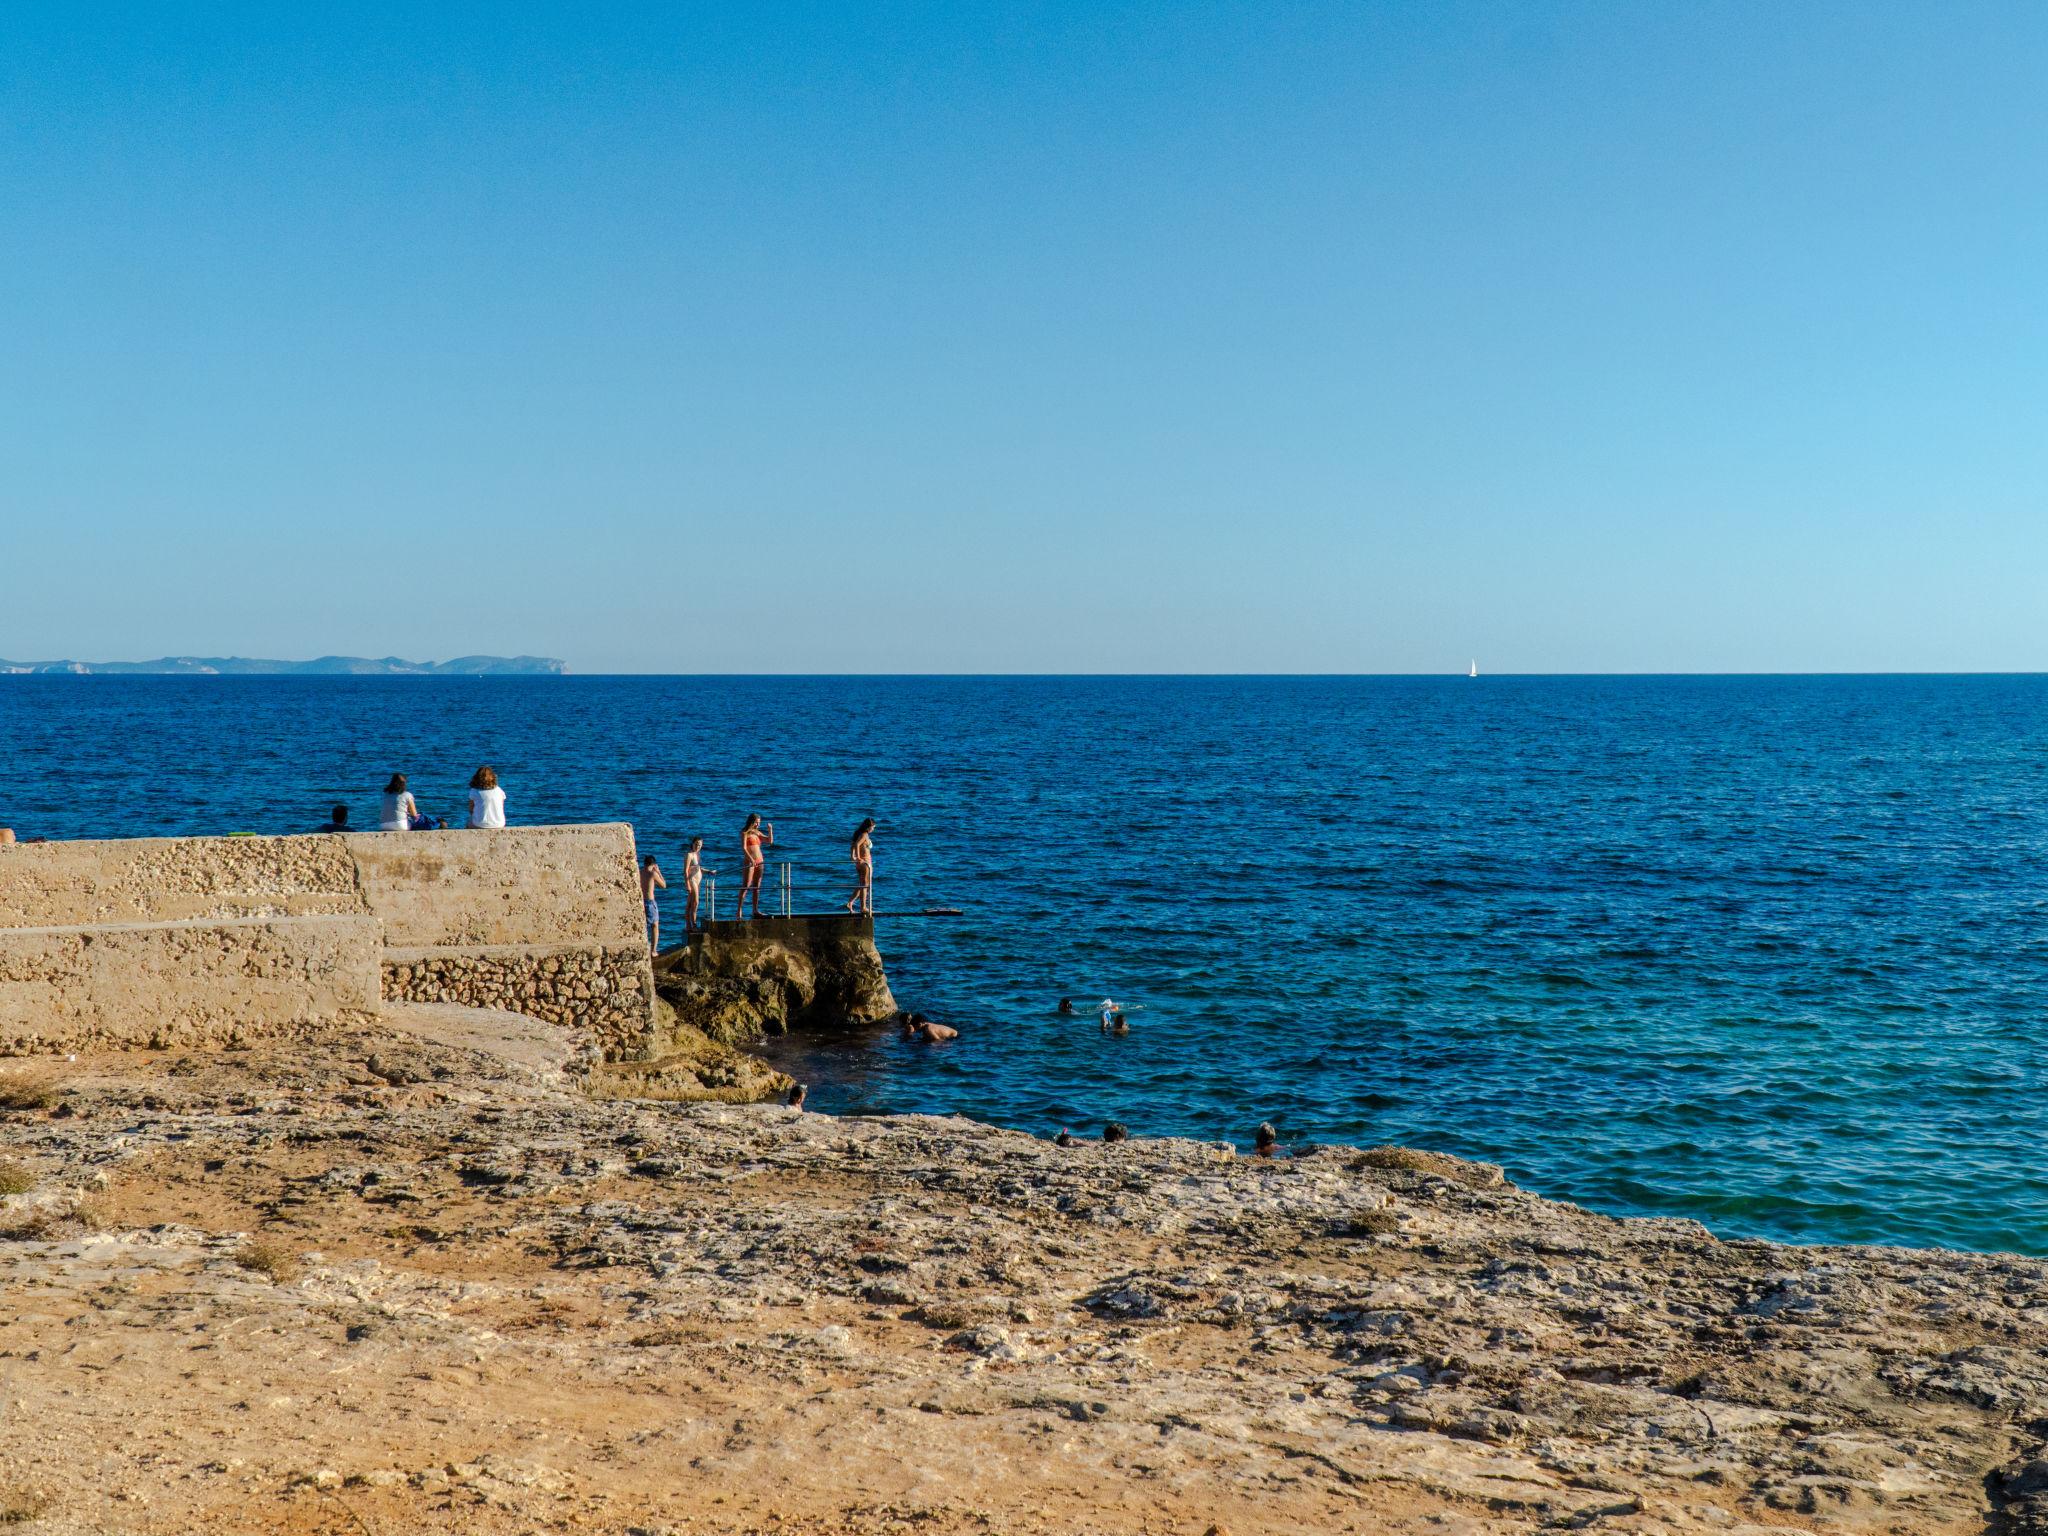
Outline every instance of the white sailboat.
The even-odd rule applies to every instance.
[[[1476,659],[1471,661],[1468,673],[1468,677],[1473,678],[1477,678],[1478,674]]]

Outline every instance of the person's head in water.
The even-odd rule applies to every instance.
[[[1075,1012],[1074,1006],[1070,998],[1063,997],[1058,1001],[1057,1012],[1064,1015],[1069,1015]]]
[[[1121,1010],[1117,1010],[1112,1016],[1110,1022],[1110,1029],[1112,1034],[1125,1035],[1130,1032],[1130,1026],[1125,1013]]]
[[[401,794],[407,792],[407,777],[401,773],[396,773],[391,776],[384,792],[388,794]]]
[[[789,1091],[787,1098],[787,1106],[800,1110],[804,1108],[807,1095],[807,1087],[803,1084],[795,1084]]]
[[[349,810],[346,804],[337,803],[330,807],[330,821],[338,826],[345,826],[348,820]]]
[[[1128,1136],[1128,1130],[1122,1122],[1111,1121],[1105,1126],[1101,1136],[1105,1143],[1118,1143],[1126,1140]]]
[[[1255,1134],[1255,1154],[1264,1157],[1271,1157],[1275,1155],[1278,1143],[1277,1132],[1274,1126],[1269,1122],[1262,1122],[1257,1128]]]
[[[498,782],[494,769],[488,765],[480,767],[473,776],[469,787],[478,790],[488,790],[496,787]]]

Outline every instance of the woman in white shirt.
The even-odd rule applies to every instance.
[[[493,768],[487,765],[479,768],[470,783],[468,816],[466,825],[470,828],[502,828],[506,827],[505,812],[505,791],[500,788]]]
[[[379,826],[382,831],[411,831],[413,818],[418,815],[416,802],[407,788],[406,775],[393,774],[382,797]]]

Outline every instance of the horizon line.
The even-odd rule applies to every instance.
[[[1311,679],[1398,680],[1442,678],[1466,681],[1631,678],[2015,678],[2048,676],[2048,669],[1873,669],[1794,670],[1790,669],[1726,671],[1677,670],[1482,672],[1474,676],[1457,669],[1418,671],[931,671],[609,671],[546,673],[334,673],[70,672],[0,673],[2,681],[60,680],[70,684],[106,682],[286,683],[552,683],[572,680],[646,678],[708,680],[716,679],[1023,680],[1151,680],[1184,679],[1301,680]]]

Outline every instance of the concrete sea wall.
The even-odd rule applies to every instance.
[[[612,825],[262,838],[182,838],[68,842],[0,847],[0,1052],[215,1043],[374,1013],[384,999],[504,1007],[587,1033],[612,1058],[646,1053],[653,1019],[653,991],[636,892],[632,829]]]

